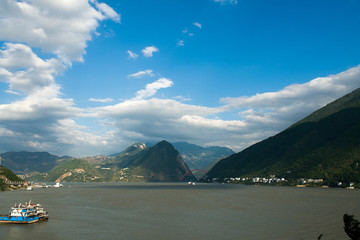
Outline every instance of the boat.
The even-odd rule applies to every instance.
[[[15,206],[10,208],[8,215],[0,215],[0,223],[5,223],[26,224],[35,223],[37,222],[48,219],[48,214],[40,204],[32,204],[31,201],[28,203],[16,205],[15,203]]]
[[[54,185],[52,186],[58,188],[60,187],[63,187],[63,185],[58,182]]]

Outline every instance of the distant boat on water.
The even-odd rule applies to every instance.
[[[59,187],[63,187],[63,185],[58,182],[54,185],[52,186],[58,188]]]

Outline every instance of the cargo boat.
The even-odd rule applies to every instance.
[[[0,215],[0,223],[7,223],[26,224],[35,223],[40,221],[43,220],[47,220],[48,218],[48,214],[40,204],[32,204],[31,201],[28,203],[16,205],[15,203],[15,206],[10,208],[8,215]]]

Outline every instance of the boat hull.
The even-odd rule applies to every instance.
[[[37,216],[31,216],[26,218],[20,217],[18,217],[0,216],[0,223],[11,224],[28,224],[35,223],[39,221],[39,217]]]

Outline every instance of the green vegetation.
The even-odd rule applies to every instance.
[[[89,160],[81,159],[58,160],[58,165],[51,170],[45,173],[39,173],[33,174],[27,178],[27,180],[38,181],[47,181],[52,182],[56,181],[67,182],[104,182],[121,181],[125,182],[163,181],[177,182],[189,169],[185,162],[181,159],[180,155],[170,143],[163,141],[150,148],[145,148],[144,145],[135,144],[119,154],[99,162],[92,159],[86,158]],[[186,180],[196,180],[191,173]]]
[[[248,176],[253,177],[258,176],[262,177],[274,175],[288,179],[309,178],[324,180],[324,184],[332,186],[342,182],[348,184],[352,181],[357,187],[360,183],[360,137],[360,94],[359,89],[351,93],[317,111],[305,119],[300,121],[284,131],[263,141],[251,146],[243,151],[221,161],[213,167],[207,175],[208,178],[222,178]]]
[[[190,170],[186,164],[181,157],[178,151],[169,143],[165,141],[162,141],[152,147],[134,155],[131,161],[127,160],[128,166],[120,165],[124,167],[128,167],[132,170],[132,174],[144,179],[144,181],[167,181],[176,182],[186,173]],[[189,176],[186,180],[196,180],[196,178],[190,173]]]
[[[53,182],[57,181],[76,182],[87,182],[92,181],[97,182],[102,181],[106,181],[106,174],[102,174],[99,169],[97,169],[95,165],[88,162],[84,160],[78,159],[71,159],[62,162],[62,163],[55,167],[47,173],[40,173],[28,178],[28,180],[39,181],[44,181]]]
[[[18,182],[22,182],[24,181],[20,178],[10,170],[2,166],[0,166],[0,191],[3,191],[8,189],[9,187],[7,183],[6,185],[6,181]]]

